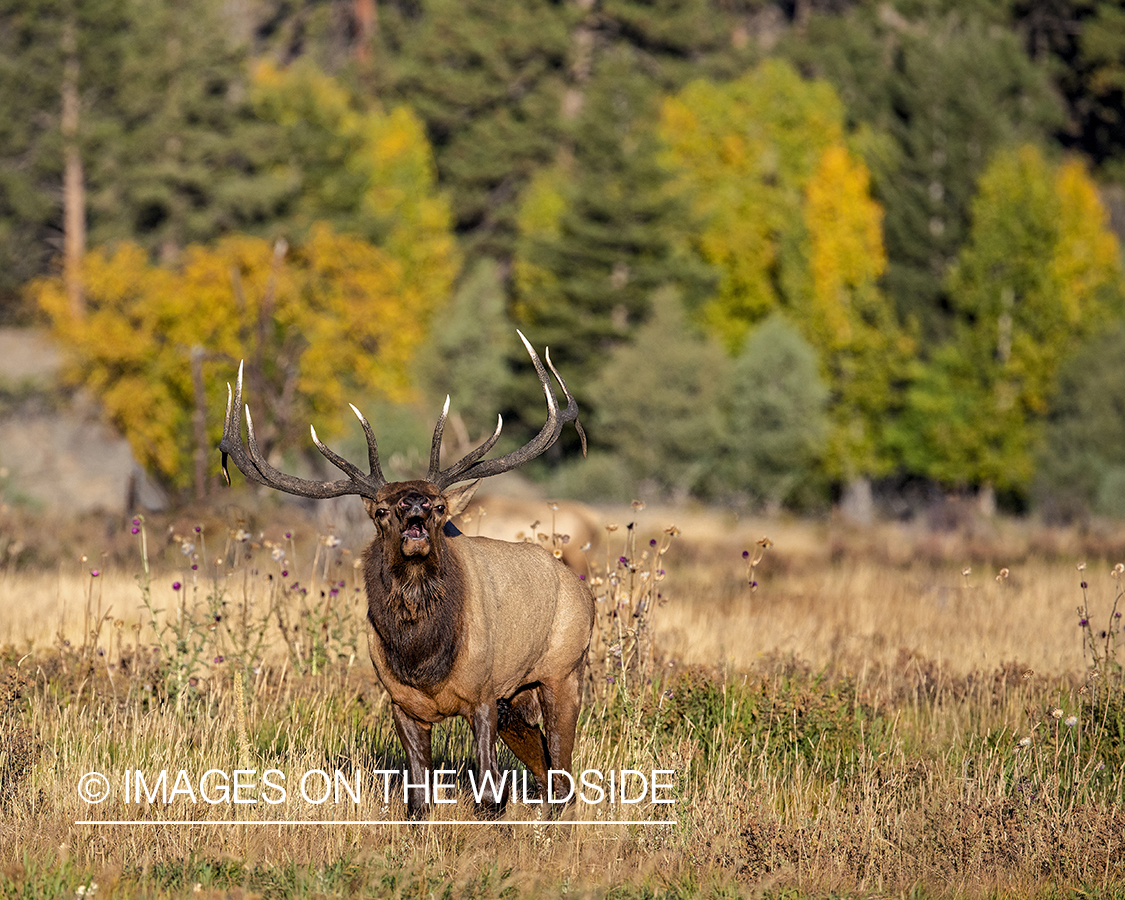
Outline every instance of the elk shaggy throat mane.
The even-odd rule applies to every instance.
[[[364,577],[368,600],[368,619],[383,644],[387,662],[396,678],[414,688],[424,689],[433,687],[449,676],[460,649],[464,600],[464,577],[455,560],[445,552],[433,552],[420,559],[403,557],[396,547],[387,552],[382,544],[372,543],[364,555]]]

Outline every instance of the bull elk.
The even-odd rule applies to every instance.
[[[366,436],[370,471],[366,474],[323,444],[311,427],[312,440],[322,455],[348,477],[338,481],[312,481],[284,474],[270,465],[259,449],[247,405],[247,444],[242,439],[242,365],[233,393],[228,383],[228,402],[221,444],[223,474],[229,484],[228,454],[248,480],[302,497],[322,499],[354,494],[362,498],[377,533],[362,558],[368,605],[370,655],[378,677],[391,698],[394,726],[406,755],[411,785],[425,784],[432,772],[431,727],[458,714],[469,721],[474,737],[480,784],[486,784],[487,812],[498,812],[506,799],[500,789],[495,739],[499,736],[532,773],[542,794],[550,769],[570,771],[586,659],[593,627],[594,601],[588,585],[542,547],[462,535],[449,520],[465,508],[481,479],[511,470],[542,454],[557,441],[565,424],[573,421],[586,450],[576,402],[546,353],[546,362],[565,395],[567,405],[561,411],[544,365],[521,332],[547,399],[548,419],[536,437],[521,448],[493,459],[483,459],[500,437],[502,418],[490,438],[450,467],[440,470],[439,459],[449,398],[433,433],[428,473],[424,479],[388,483],[381,470],[374,431],[364,416],[351,405]],[[410,815],[421,814],[429,804],[428,791],[410,786],[407,802]]]

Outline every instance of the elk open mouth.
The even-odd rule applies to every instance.
[[[404,556],[425,556],[429,551],[430,547],[429,536],[424,526],[424,522],[418,518],[407,522],[402,534],[402,545]]]

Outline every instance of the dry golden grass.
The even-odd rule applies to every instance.
[[[949,534],[882,527],[858,533],[827,522],[745,522],[689,510],[605,510],[607,544],[589,552],[601,614],[575,768],[674,770],[676,826],[476,824],[466,782],[472,752],[462,724],[440,731],[435,754],[460,770],[458,802],[440,813],[456,825],[78,826],[82,819],[401,819],[403,805],[365,792],[363,804],[311,805],[290,791],[284,804],[126,803],[119,794],[123,773],[279,768],[290,777],[309,770],[401,768],[402,761],[381,690],[373,682],[351,556],[330,541],[227,541],[215,555],[153,573],[146,606],[141,561],[72,561],[52,572],[0,572],[0,644],[8,644],[0,687],[0,805],[0,894],[70,896],[93,879],[99,896],[500,896],[614,895],[620,897],[923,893],[935,896],[1052,893],[1061,885],[1111,894],[1125,884],[1124,740],[1113,731],[1124,723],[1116,669],[1106,663],[1092,680],[1075,609],[1088,579],[1092,621],[1108,624],[1117,586],[1109,559],[1090,558],[1082,574],[1074,568],[1090,545],[1078,535],[1034,533],[1014,525]],[[90,770],[112,774],[115,794],[95,807],[78,798],[78,782]],[[750,591],[742,552],[771,537]],[[622,809],[629,818],[665,818],[670,808],[644,803]],[[578,804],[570,816],[608,816],[605,808]],[[536,809],[515,804],[507,817],[532,818]]]

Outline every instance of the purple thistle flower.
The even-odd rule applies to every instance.
[[[285,578],[288,577],[288,573],[289,574],[287,570],[283,570],[281,573],[281,577]]]
[[[139,526],[141,522],[140,518],[138,517],[134,517],[131,523],[135,526]]]
[[[742,553],[742,558],[744,559],[748,559],[750,555],[749,551],[745,549]]]
[[[194,529],[196,534],[201,533],[202,529],[200,525],[196,525]]]
[[[1085,627],[1088,625],[1088,621],[1084,616],[1082,619],[1081,617],[1079,623],[1080,627]]]
[[[221,655],[214,657],[214,663],[216,664],[220,664],[224,662],[224,657]]]
[[[97,578],[100,574],[100,570],[96,569],[92,569],[90,574],[92,575],[90,576]]]
[[[131,533],[135,535],[139,533],[139,527],[135,526],[131,528]]]
[[[654,547],[658,544],[657,543],[656,539],[650,539],[649,545]]]
[[[182,588],[181,582],[175,580],[172,584],[172,588],[174,591],[178,591]]]

